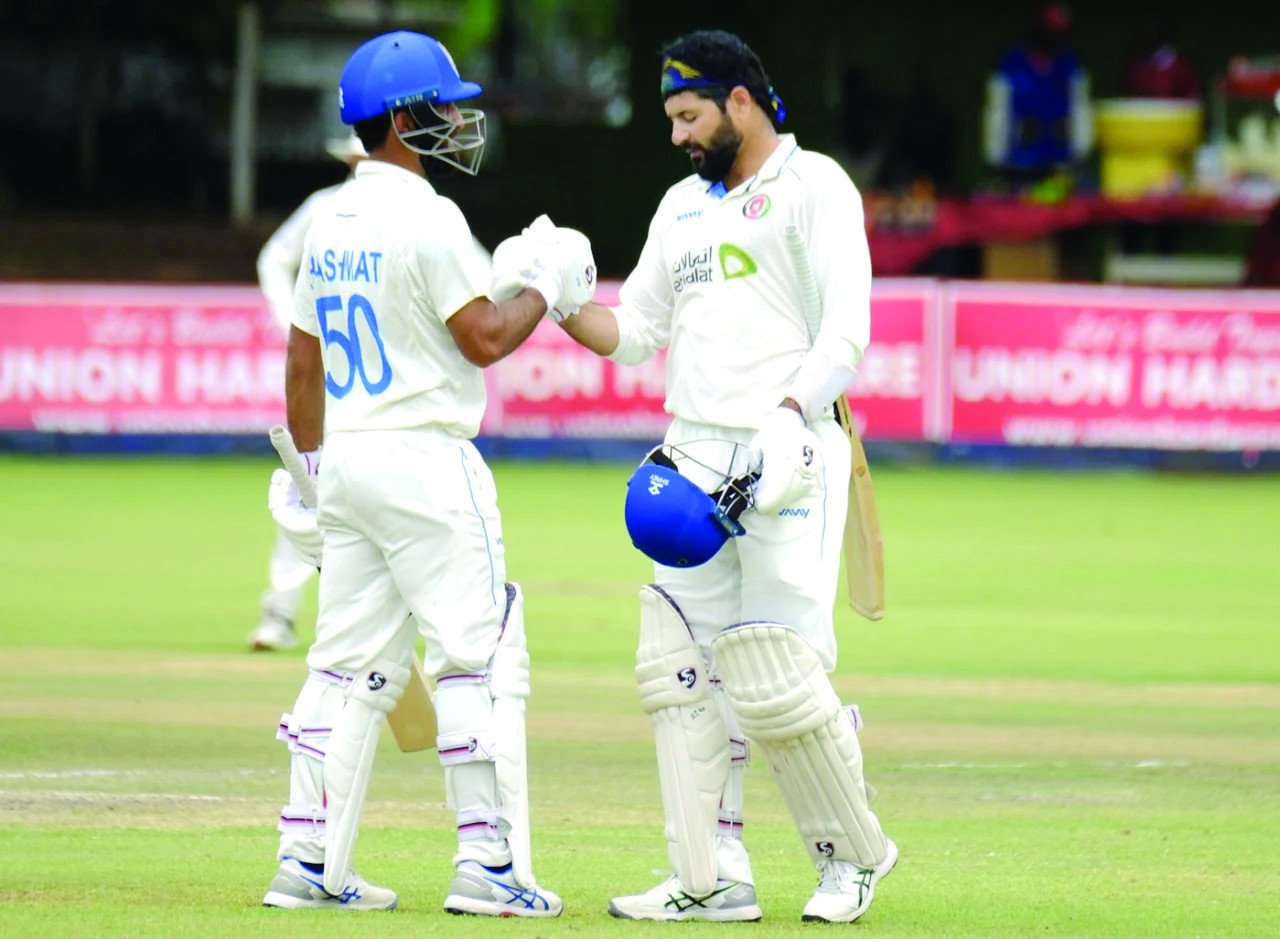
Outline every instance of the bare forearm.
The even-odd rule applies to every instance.
[[[318,339],[292,326],[289,335],[285,378],[288,427],[298,449],[304,452],[317,450],[323,441],[323,431],[325,396],[325,373]]]
[[[620,337],[616,317],[609,307],[593,302],[589,302],[580,308],[577,314],[567,317],[560,325],[580,344],[602,356],[607,356],[617,349]]]
[[[488,365],[504,358],[521,345],[532,333],[546,313],[546,303],[541,293],[527,287],[514,298],[496,303],[495,308],[496,316],[489,342],[492,358]]]

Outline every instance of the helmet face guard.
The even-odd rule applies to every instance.
[[[476,175],[480,165],[486,140],[484,111],[473,108],[457,108],[458,120],[451,119],[447,109],[431,102],[424,102],[407,107],[408,111],[417,125],[417,129],[402,132],[397,129],[397,135],[407,148],[421,155],[433,157],[470,175]]]
[[[629,479],[624,514],[627,529],[634,546],[657,563],[673,567],[694,567],[709,561],[729,538],[746,534],[738,519],[742,512],[752,504],[751,476],[732,478],[721,473],[721,486],[710,496],[680,472],[673,457],[691,460],[704,469],[711,469],[677,446],[665,445],[651,452]]]

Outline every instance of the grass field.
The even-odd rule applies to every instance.
[[[0,867],[0,936],[543,936],[728,931],[783,935],[824,930],[798,921],[815,878],[763,764],[749,771],[747,831],[766,920],[759,927],[617,923],[604,913],[610,895],[648,888],[666,862],[650,736],[632,682],[637,590],[648,566],[628,545],[619,514],[626,467],[496,463],[511,576],[525,586],[534,683],[529,720],[536,863],[542,880],[565,897],[566,915],[553,923],[453,918],[439,910],[451,874],[452,827],[434,754],[401,754],[384,738],[358,853],[363,874],[401,893],[395,914],[284,913],[257,905],[275,866],[275,817],[287,790],[287,753],[272,737],[303,676],[302,653],[250,655],[242,644],[255,619],[272,528],[264,507],[268,460],[0,459]],[[878,813],[903,855],[856,931],[881,936],[1280,936],[1280,479],[1264,478],[882,467],[876,472],[887,547],[889,616],[875,627],[838,610],[842,657],[833,681],[867,718],[863,742]]]

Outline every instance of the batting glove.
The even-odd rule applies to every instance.
[[[559,301],[551,312],[552,317],[558,324],[570,315],[576,314],[581,306],[592,300],[596,286],[596,269],[589,239],[582,233],[574,229],[561,227],[555,229],[556,237],[548,262],[556,271],[561,292]]]
[[[278,526],[298,552],[310,564],[319,568],[323,547],[323,535],[318,526],[318,517],[316,508],[303,505],[298,489],[288,471],[279,467],[272,474],[268,495],[268,507]]]
[[[754,486],[754,500],[757,511],[771,514],[820,490],[821,479],[818,441],[799,413],[787,407],[778,407],[767,415],[749,444],[748,455],[751,470],[760,474]]]
[[[493,300],[499,302],[512,299],[530,284],[541,269],[539,258],[539,241],[524,234],[508,237],[498,245],[492,256],[492,271],[489,294]]]
[[[525,288],[535,289],[543,296],[549,317],[559,324],[593,297],[596,284],[596,270],[589,240],[577,230],[556,227],[546,215],[541,215],[519,235],[504,240],[494,251],[490,295],[497,302],[512,298]]]

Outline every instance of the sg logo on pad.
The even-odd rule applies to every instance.
[[[688,689],[692,689],[697,681],[697,670],[693,667],[687,667],[677,672],[677,678],[682,687]]]

